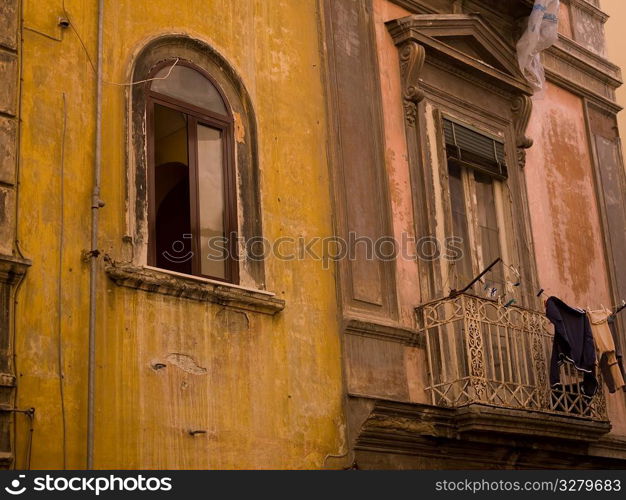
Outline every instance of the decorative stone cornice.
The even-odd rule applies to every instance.
[[[457,76],[504,98],[509,99],[511,95],[509,89],[499,86],[482,77],[479,74],[473,73],[458,65],[454,64],[447,60],[435,58],[429,58],[429,64],[446,72]]]
[[[612,456],[626,461],[626,438],[609,435],[600,439],[590,447],[589,454],[595,456]]]
[[[620,67],[612,63],[604,57],[588,49],[575,41],[560,35],[558,41],[549,50],[556,53],[561,58],[574,65],[578,69],[591,77],[596,78],[606,83],[615,89],[623,84],[622,75]]]
[[[569,0],[570,4],[582,10],[588,14],[594,17],[598,20],[603,24],[609,19],[609,15],[603,11],[596,5],[586,0]]]
[[[437,13],[437,10],[430,5],[429,5],[427,0],[390,0],[394,3],[404,8],[413,13]],[[528,9],[532,8],[534,0],[516,0],[520,5]],[[483,8],[489,8],[484,6],[483,6]],[[464,0],[460,0],[461,2]]]
[[[594,422],[573,417],[565,417],[521,410],[511,410],[489,406],[473,405],[457,409],[445,408],[416,403],[405,403],[350,395],[351,402],[368,401],[370,410],[356,431],[355,449],[403,453],[412,452],[427,452],[434,438],[438,441],[434,448],[441,449],[443,440],[463,446],[477,446],[481,443],[519,446],[518,442],[523,442],[530,448],[537,450],[565,449],[570,446],[585,453],[590,445],[609,432],[612,426],[607,422]]]
[[[590,51],[574,41],[561,36],[557,43],[544,52],[543,58],[547,79],[570,91],[594,101],[597,105],[613,113],[617,113],[622,109],[615,101],[615,89],[622,85],[622,77],[620,68],[602,57]]]
[[[393,0],[408,9],[419,14],[387,22],[387,27],[400,51],[409,60],[418,51],[411,47],[405,48],[408,41],[422,46],[427,54],[426,61],[437,66],[456,67],[458,75],[471,80],[474,73],[481,72],[481,80],[491,79],[492,86],[516,93],[532,94],[525,79],[520,77],[514,48],[499,23],[492,27],[480,14],[440,14],[428,9],[424,3],[417,0]],[[606,58],[561,35],[556,44],[544,52],[543,57],[548,79],[556,84],[593,101],[599,106],[614,114],[622,109],[615,101],[615,89],[622,85],[621,69]],[[506,67],[506,73],[463,53],[445,43],[446,36],[453,36],[455,32],[462,36],[472,36]],[[584,0],[573,0],[571,4],[604,21],[607,16],[598,7]],[[405,99],[408,117],[416,100]],[[406,90],[408,84],[417,85],[408,81],[404,83]],[[420,71],[421,67],[417,65],[415,70]],[[420,62],[421,56],[415,60]]]
[[[283,310],[285,306],[285,301],[277,298],[272,294],[267,292],[251,290],[226,284],[220,284],[209,280],[181,275],[160,270],[117,263],[107,259],[105,269],[107,275],[116,285],[137,290],[203,302],[213,303],[237,309],[265,314],[274,315]]]
[[[402,327],[395,325],[387,325],[359,319],[348,319],[345,325],[344,331],[346,334],[367,337],[387,341],[397,342],[405,345],[423,347],[423,336],[419,336],[417,330]]]
[[[433,14],[437,13],[436,9],[424,2],[419,0],[392,0],[392,2],[400,6],[413,13],[420,14]]]
[[[386,26],[394,41],[405,57],[401,57],[401,64],[414,61],[411,78],[415,80],[415,73],[419,73],[424,63],[424,57],[428,54],[426,61],[458,67],[460,71],[469,74],[479,74],[482,80],[509,92],[532,94],[532,90],[517,65],[517,60],[513,47],[502,37],[479,15],[447,14],[415,15],[387,22]],[[497,62],[498,68],[453,46],[445,41],[460,36],[471,38]],[[404,87],[416,86],[416,81],[407,80]],[[425,53],[421,54],[417,47],[422,46]]]

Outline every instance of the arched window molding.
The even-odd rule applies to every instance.
[[[140,81],[152,78],[163,68],[170,68],[172,63],[178,59],[180,66],[196,68],[204,74],[222,94],[232,125],[229,134],[233,142],[234,201],[237,219],[234,223],[238,236],[238,259],[237,268],[238,280],[234,283],[248,288],[265,289],[263,260],[250,257],[245,244],[256,241],[262,236],[258,161],[256,135],[256,122],[251,100],[240,78],[222,56],[206,43],[183,35],[166,35],[153,40],[144,47],[137,56],[132,73],[132,81]],[[129,112],[128,191],[127,198],[128,204],[127,231],[133,246],[133,266],[149,266],[151,262],[149,252],[150,179],[149,136],[148,106],[150,82],[144,84],[132,86],[129,92]]]

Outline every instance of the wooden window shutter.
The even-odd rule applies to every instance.
[[[448,119],[444,119],[444,134],[448,159],[459,162],[465,166],[479,170],[498,179],[507,179],[508,173],[505,158],[505,151],[503,142],[456,123]]]

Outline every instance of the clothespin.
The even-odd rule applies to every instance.
[[[514,299],[512,299],[508,301],[504,306],[505,308],[509,308],[511,306],[516,303],[516,300]]]
[[[521,284],[521,282],[515,282],[507,281],[506,284],[506,288],[507,292],[514,292],[514,288],[519,287]]]

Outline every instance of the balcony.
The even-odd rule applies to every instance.
[[[556,417],[572,417],[592,422],[608,422],[606,403],[601,390],[591,399],[580,390],[582,379],[575,370],[566,365],[561,366],[562,390],[551,390],[548,379],[553,337],[553,327],[545,315],[518,307],[505,307],[497,302],[466,294],[461,295],[424,304],[416,309],[420,334],[424,338],[427,352],[428,376],[427,390],[433,406],[449,408],[466,408],[478,405],[485,407],[549,414]]]

